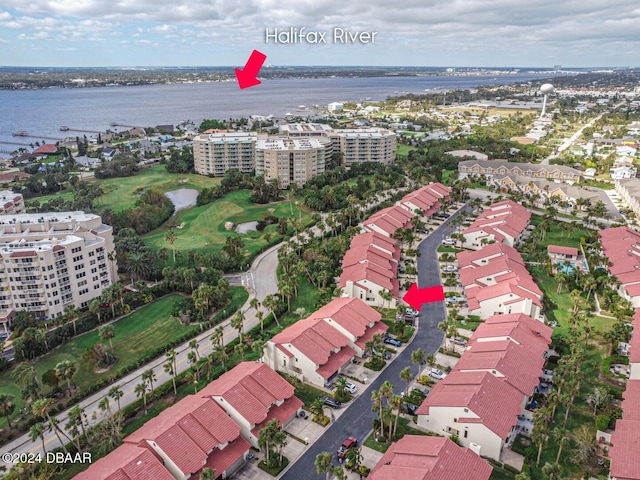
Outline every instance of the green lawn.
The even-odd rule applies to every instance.
[[[225,229],[225,222],[232,222],[236,224],[264,219],[267,215],[274,215],[278,217],[298,218],[306,225],[310,220],[310,214],[298,208],[295,202],[282,201],[263,205],[253,204],[249,199],[251,192],[244,190],[229,193],[222,198],[206,205],[181,211],[163,226],[144,236],[146,242],[151,248],[157,249],[170,247],[164,238],[169,226],[185,224],[182,229],[176,229],[177,238],[174,244],[175,250],[220,250],[225,244],[226,238],[237,234]],[[262,232],[253,231],[242,235],[246,251],[252,255],[267,245],[264,234],[269,233],[274,239],[277,234],[275,225],[270,225]]]
[[[170,191],[181,188],[192,188],[200,191],[204,188],[219,184],[221,179],[194,174],[178,174],[168,173],[164,165],[160,165],[144,169],[134,176],[99,180],[91,178],[86,180],[99,184],[105,193],[97,202],[100,206],[109,207],[116,211],[121,211],[133,207],[138,197],[134,192],[138,188],[146,188],[151,186],[164,192]],[[60,194],[48,195],[34,198],[42,203],[61,196],[70,201],[73,197],[72,192],[67,191]]]
[[[409,152],[416,149],[416,147],[408,145],[398,143],[397,146],[397,156],[400,158],[407,158]]]
[[[54,368],[57,363],[66,360],[74,361],[78,369],[73,379],[79,388],[86,388],[96,381],[114,374],[121,369],[135,363],[144,356],[163,345],[167,345],[177,338],[189,332],[196,332],[200,330],[197,324],[186,326],[169,316],[170,307],[182,297],[176,293],[162,298],[121,319],[114,323],[115,335],[113,342],[114,352],[119,361],[108,371],[96,374],[91,365],[82,361],[82,356],[85,351],[100,340],[97,330],[82,335],[39,359],[34,365],[39,376],[48,370]],[[17,406],[13,417],[18,417],[18,412],[24,405],[19,388],[13,381],[8,370],[0,374],[0,393],[7,393],[13,395]],[[242,287],[232,287],[232,307],[236,308],[245,302],[248,294]],[[0,421],[0,429],[7,423],[3,417]]]

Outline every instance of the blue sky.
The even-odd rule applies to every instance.
[[[4,0],[0,8],[0,66],[160,66],[167,65],[236,66],[243,65],[251,50],[258,49],[267,55],[267,63],[275,65],[404,65],[427,66],[514,66],[550,67],[556,64],[579,67],[600,66],[636,66],[640,57],[640,4],[635,0],[539,0],[535,3],[524,0],[412,0],[393,2],[386,0],[189,0]],[[301,27],[326,33],[327,45],[274,45],[265,43],[265,29]],[[334,45],[330,43],[332,30],[335,26],[354,31],[377,32],[375,44]]]

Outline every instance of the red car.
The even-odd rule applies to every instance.
[[[352,448],[356,447],[358,442],[356,437],[351,436],[347,438],[339,448],[337,452],[337,456],[340,460],[341,459],[345,458],[348,451]]]

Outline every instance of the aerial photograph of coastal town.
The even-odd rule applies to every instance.
[[[637,1],[405,0],[396,5],[378,0],[116,1],[4,0],[0,14],[0,479],[14,480],[640,480],[640,332],[640,164],[640,12]]]

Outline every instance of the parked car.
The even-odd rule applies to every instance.
[[[335,409],[341,408],[342,405],[340,401],[334,399],[328,396],[324,396],[320,398],[322,399],[323,404]]]
[[[442,271],[451,273],[452,272],[457,272],[459,267],[451,265],[447,265],[442,268]]]
[[[449,246],[453,246],[456,244],[456,240],[452,239],[447,237],[448,238],[443,239],[442,244],[445,245]]]
[[[456,337],[452,339],[452,343],[459,345],[464,346],[467,344],[467,340],[461,337]]]
[[[400,347],[402,346],[402,342],[399,340],[388,337],[387,336],[384,340],[384,343],[396,347]]]
[[[351,394],[353,394],[357,393],[357,387],[353,384],[349,382],[347,382],[345,386],[345,390]]]
[[[409,403],[404,403],[403,406],[404,411],[408,414],[411,415],[415,415],[416,412],[418,407],[416,405]]]
[[[416,310],[411,308],[407,308],[405,312],[407,316],[408,315],[414,316],[414,317],[419,315],[419,312]]]
[[[337,451],[337,457],[340,459],[344,459],[348,451],[349,450],[357,446],[358,442],[357,437],[351,436],[344,441]]]
[[[431,377],[440,380],[444,379],[447,375],[442,371],[436,368],[431,368],[429,375]]]
[[[410,325],[414,325],[415,317],[411,315],[406,315],[404,319],[404,321]]]

